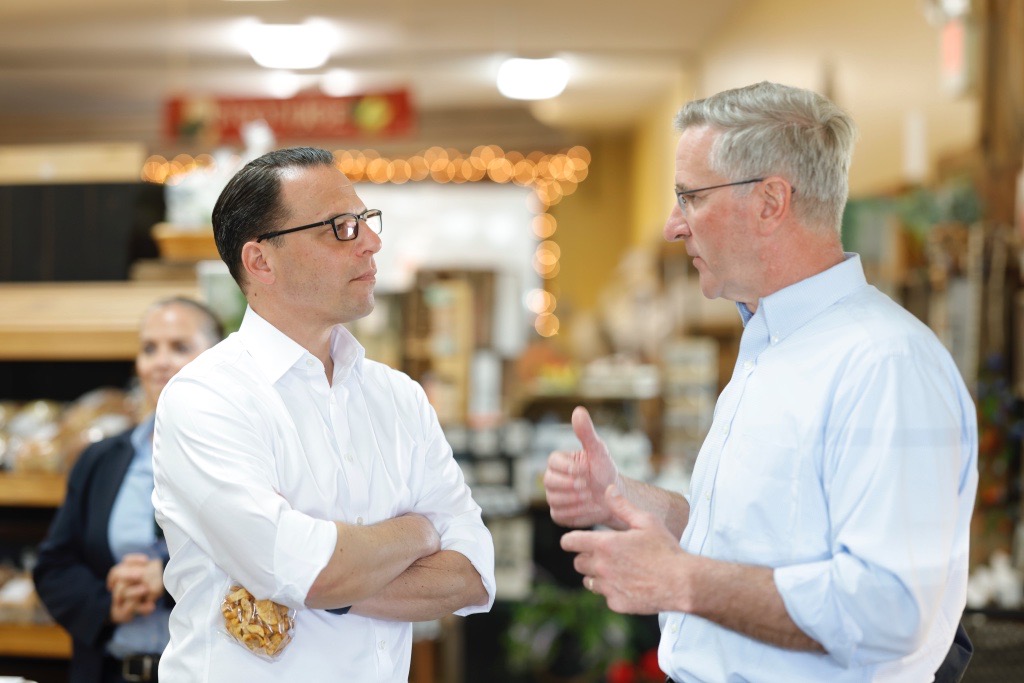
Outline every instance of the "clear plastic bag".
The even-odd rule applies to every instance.
[[[238,643],[259,657],[271,661],[280,655],[291,641],[294,633],[296,611],[269,600],[256,600],[248,590],[238,585],[233,585],[222,603],[221,608],[226,633]]]

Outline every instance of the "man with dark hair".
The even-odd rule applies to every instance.
[[[827,99],[810,91],[762,82],[690,103],[679,112],[675,186],[677,201],[663,231],[667,240],[684,242],[706,297],[734,300],[745,326],[734,371],[716,406],[713,423],[696,461],[688,497],[622,477],[582,407],[572,416],[582,451],[552,453],[544,480],[553,519],[568,527],[608,526],[613,530],[571,531],[562,539],[588,589],[605,596],[613,611],[661,614],[660,666],[675,681],[931,681],[950,649],[966,597],[969,528],[977,484],[977,428],[974,404],[951,357],[929,329],[865,281],[859,255],[843,252],[839,231],[855,134],[853,120]]]
[[[342,324],[368,315],[374,306],[375,255],[381,247],[382,212],[366,208],[328,151],[304,148],[274,151],[247,164],[225,187],[212,214],[218,249],[248,300],[241,329],[171,380],[161,399],[156,424],[154,503],[172,555],[164,578],[176,605],[171,617],[170,642],[159,665],[163,680],[330,681],[406,681],[409,673],[413,622],[488,610],[494,598],[493,543],[422,389],[404,374],[364,358],[363,349]],[[296,613],[291,641],[272,657],[259,657],[229,638],[220,604],[236,585]]]

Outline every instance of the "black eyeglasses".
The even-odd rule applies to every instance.
[[[688,202],[687,197],[692,197],[698,193],[721,188],[761,182],[766,179],[762,177],[717,185],[690,190],[682,190],[676,189],[675,192],[680,209],[685,212]]]
[[[360,223],[364,223],[368,228],[378,235],[382,234],[382,211],[375,209],[368,209],[359,214],[344,213],[324,221],[292,228],[264,233],[256,237],[257,242],[297,231],[329,225],[333,228],[336,239],[340,241],[349,241],[358,238]]]

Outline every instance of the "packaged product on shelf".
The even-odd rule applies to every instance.
[[[77,399],[68,406],[61,418],[58,439],[58,445],[60,452],[60,467],[69,471],[83,450],[91,444],[127,430],[134,422],[135,407],[130,396],[121,390],[112,388],[99,388],[85,394]]]
[[[86,393],[65,407],[55,401],[35,400],[15,410],[8,403],[6,410],[13,413],[0,430],[0,466],[15,472],[59,473],[68,471],[85,448],[91,444],[126,430],[135,422],[135,407],[129,395],[120,389],[101,388]]]
[[[19,572],[0,587],[0,623],[15,624],[37,624],[50,623],[51,619],[42,605],[35,591],[31,575],[27,572]]]

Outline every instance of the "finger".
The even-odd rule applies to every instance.
[[[543,477],[543,485],[548,492],[555,491],[580,492],[576,485],[576,480],[567,474],[547,469]]]
[[[549,454],[547,465],[547,470],[566,474],[570,473],[571,455],[563,451],[554,451]]]
[[[129,553],[122,558],[122,562],[130,565],[145,564],[149,559],[147,555],[143,553]]]
[[[589,576],[584,578],[584,586],[590,591],[596,593],[595,587],[595,580],[593,576]]]
[[[635,506],[624,496],[620,492],[617,485],[613,484],[608,486],[605,492],[605,499],[611,514],[620,520],[631,528],[638,528],[644,525],[646,517],[644,512]]]
[[[134,608],[134,611],[136,615],[144,616],[153,613],[155,610],[156,604],[152,601],[143,601]]]
[[[584,576],[588,576],[592,577],[596,575],[596,570],[592,556],[588,553],[578,555],[574,558],[573,567],[578,573]]]
[[[572,424],[574,432],[585,450],[589,453],[604,451],[605,447],[603,441],[599,438],[597,434],[591,418],[587,409],[581,406],[577,406],[574,410],[572,416]]]
[[[126,587],[122,592],[123,599],[127,601],[141,601],[149,592],[146,586],[139,584],[133,584],[133,585]]]
[[[563,535],[560,542],[562,549],[568,552],[582,553],[591,551],[595,545],[597,532],[585,531],[573,531]]]

